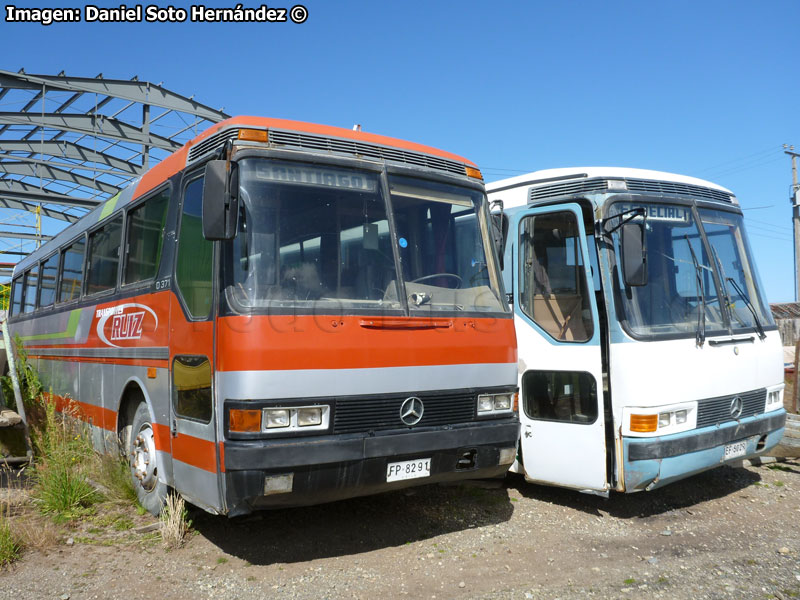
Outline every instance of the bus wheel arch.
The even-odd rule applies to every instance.
[[[140,385],[135,382],[129,382],[122,396],[118,414],[118,429],[120,445],[130,469],[132,483],[140,504],[153,515],[159,515],[165,503],[168,492],[164,462],[156,447],[156,427],[148,399]]]
[[[117,416],[117,435],[119,442],[121,454],[126,455],[130,441],[130,436],[134,415],[138,406],[142,402],[147,402],[147,398],[140,385],[134,381],[130,381],[126,385],[121,396],[118,407]]]

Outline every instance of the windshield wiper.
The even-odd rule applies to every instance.
[[[723,286],[722,287],[725,298],[726,306],[731,317],[735,317],[738,322],[742,325],[746,325],[745,324],[735,307],[728,289],[727,277],[722,263],[714,246],[712,246],[711,249],[719,269]]]
[[[705,319],[706,307],[704,289],[702,278],[702,268],[697,258],[688,235],[684,234],[684,238],[686,239],[695,269],[697,291],[700,303],[700,310],[698,313],[698,323],[696,333],[696,345],[702,347],[705,340]]]
[[[732,284],[739,295],[744,301],[752,315],[754,320],[755,328],[761,340],[765,340],[766,335],[755,310],[749,298],[740,287],[733,278],[727,276],[726,280]]]

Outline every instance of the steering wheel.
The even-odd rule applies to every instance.
[[[462,285],[463,281],[459,275],[450,273],[443,272],[441,273],[436,273],[424,276],[410,281],[409,283],[420,283],[427,280],[443,277],[445,278],[449,278],[455,281],[456,285],[451,289],[460,289]]]

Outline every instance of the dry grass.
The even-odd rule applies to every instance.
[[[788,412],[795,413],[794,387],[794,382],[795,376],[793,372],[791,373],[785,373],[784,378],[785,387],[784,392],[784,407]]]
[[[187,512],[183,498],[176,494],[170,494],[162,511],[160,517],[162,523],[161,530],[162,541],[166,547],[174,549],[178,548],[182,545],[191,523],[187,519]]]

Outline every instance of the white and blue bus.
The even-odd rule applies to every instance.
[[[514,310],[519,352],[521,442],[518,460],[511,469],[524,474],[527,480],[600,494],[649,490],[731,461],[763,454],[779,442],[784,430],[782,346],[755,268],[743,224],[742,211],[733,193],[713,183],[685,176],[627,168],[568,168],[540,171],[486,185],[490,200],[502,202],[502,258],[505,287]]]

